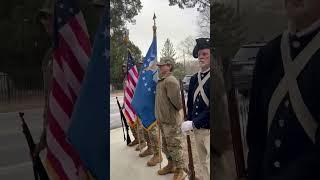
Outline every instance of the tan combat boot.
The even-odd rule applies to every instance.
[[[146,146],[146,142],[141,142],[136,148],[136,149],[134,150],[139,151],[145,148]]]
[[[129,143],[128,146],[130,146],[130,147],[135,145],[139,143],[137,139],[135,139],[135,140]]]
[[[167,167],[166,165],[164,168],[163,168],[159,170],[158,169],[158,174],[161,175],[165,175],[170,173],[174,173],[176,169],[175,165],[174,165],[173,161],[169,160],[168,161]]]
[[[149,146],[146,150],[139,154],[140,157],[145,157],[153,154],[153,152],[151,148]]]
[[[173,180],[184,180],[185,179],[187,175],[184,171],[183,168],[176,168],[176,171],[175,169]]]
[[[162,156],[159,155],[159,153],[158,153],[154,154],[154,155],[147,163],[148,166],[154,166],[158,163],[161,163],[162,161]]]

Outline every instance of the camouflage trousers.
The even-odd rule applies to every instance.
[[[183,157],[182,136],[182,134],[179,123],[175,125],[171,124],[160,124],[159,126],[161,134],[162,140],[162,150],[166,156],[168,160],[170,160],[175,164],[177,168],[185,168],[185,163]],[[158,130],[157,126],[153,126],[149,131],[150,138],[152,143],[153,151],[155,152],[159,152],[159,145]]]
[[[133,127],[130,126],[131,131],[135,139],[139,140],[141,142],[139,143],[147,142],[148,147],[152,147],[151,142],[150,140],[148,131],[144,128],[142,128],[144,127],[140,124]],[[139,136],[138,134],[139,131]]]

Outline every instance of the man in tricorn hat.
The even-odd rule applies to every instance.
[[[209,180],[210,168],[210,122],[209,124],[210,112],[209,104],[210,96],[210,52],[211,42],[209,38],[200,38],[195,40],[197,43],[193,51],[193,57],[199,60],[200,71],[192,76],[190,80],[189,87],[187,105],[188,112],[187,115],[188,120],[182,123],[181,128],[184,133],[186,133],[193,130],[195,135],[196,145],[199,156],[200,161],[203,171],[203,176],[205,180]]]

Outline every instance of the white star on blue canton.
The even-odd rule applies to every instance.
[[[147,64],[145,64],[144,67],[147,67]]]
[[[108,57],[109,56],[109,52],[106,48],[103,54],[101,54],[105,57]]]
[[[142,77],[143,80],[145,80],[145,77]]]
[[[143,84],[146,86],[147,86],[147,83]]]
[[[107,38],[109,34],[109,30],[106,28],[103,32],[102,35],[105,37],[103,38]]]
[[[151,91],[151,88],[148,88],[148,91]]]
[[[154,94],[156,94],[156,91],[154,91]]]
[[[142,72],[144,75],[145,71],[145,70],[143,70]]]

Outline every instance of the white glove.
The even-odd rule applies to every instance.
[[[181,124],[181,129],[183,133],[185,133],[193,129],[193,122],[189,120],[184,122]]]

